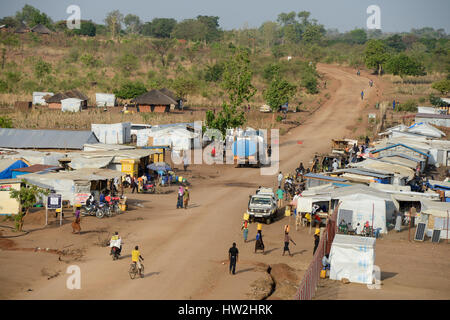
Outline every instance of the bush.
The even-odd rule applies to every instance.
[[[12,121],[11,119],[4,117],[0,117],[0,128],[13,128]]]
[[[314,94],[318,93],[317,84],[317,79],[314,75],[310,74],[305,74],[302,80],[301,81],[301,86],[307,89],[307,92],[310,94]]]
[[[404,103],[400,104],[398,108],[397,109],[396,107],[397,111],[415,112],[417,112],[417,109],[418,105],[416,101],[412,99],[408,100]]]
[[[87,53],[81,56],[80,60],[85,66],[90,67],[96,67],[100,65],[100,61],[91,54]]]
[[[224,69],[224,65],[221,63],[217,63],[212,66],[208,66],[205,71],[204,76],[204,80],[208,82],[217,82],[221,80]]]
[[[449,91],[450,93],[450,80],[446,79],[439,81],[433,83],[431,87],[436,90],[439,91],[442,95],[446,95]]]
[[[119,98],[124,99],[132,99],[146,92],[147,92],[147,90],[145,86],[142,82],[137,81],[135,82],[131,82],[131,81],[123,84],[118,90],[114,90],[114,94]]]
[[[281,66],[278,64],[269,64],[265,66],[263,72],[263,78],[268,81],[271,81],[274,77],[275,75],[280,73],[281,69]]]
[[[278,122],[281,122],[283,119],[284,118],[280,115],[279,114],[276,118],[277,123]]]
[[[1,80],[0,78],[0,93],[7,93],[8,91],[8,84],[5,80]]]

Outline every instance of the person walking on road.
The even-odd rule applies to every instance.
[[[178,191],[177,198],[177,209],[179,208],[183,208],[183,200],[184,190],[182,186],[180,186]]]
[[[187,209],[188,203],[190,199],[189,190],[188,192],[188,187],[186,187],[184,191],[183,197],[184,207],[186,209]]]
[[[235,275],[236,264],[238,260],[238,256],[239,252],[236,246],[236,243],[233,243],[232,247],[229,250],[229,263],[230,261],[229,269],[229,273]]]
[[[314,244],[313,255],[314,255],[318,247],[320,240],[320,229],[318,228],[316,228],[314,236]]]
[[[244,220],[243,224],[241,228],[243,231],[243,236],[245,244],[247,242],[248,234],[248,220]]]
[[[264,245],[262,237],[262,233],[261,230],[258,230],[256,236],[255,248],[255,252],[256,254],[257,250],[262,250],[264,255]]]
[[[278,178],[278,187],[281,188],[282,181],[283,179],[283,175],[281,171],[280,171],[277,180]]]
[[[290,254],[288,255],[292,257],[292,254],[290,253],[289,246],[289,242],[295,243],[293,244],[296,245],[296,243],[290,238],[289,233],[288,231],[285,232],[284,241],[284,246],[283,253],[282,255],[284,256],[286,251]]]
[[[361,91],[361,100],[363,100],[364,96],[364,91]]]
[[[283,200],[284,191],[280,188],[282,187],[279,187],[276,193],[278,198],[278,207],[281,208],[282,204],[282,198]]]
[[[138,187],[137,182],[135,177],[133,175],[131,182],[132,180],[131,184],[132,188],[132,193],[134,193],[135,189],[137,194],[138,192]]]

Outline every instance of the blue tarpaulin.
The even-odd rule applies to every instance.
[[[28,164],[21,160],[18,160],[15,162],[7,168],[0,172],[0,179],[11,179],[12,177],[12,170],[15,169],[26,167],[28,167]]]

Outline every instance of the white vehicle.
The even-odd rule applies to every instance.
[[[257,190],[255,195],[249,196],[249,200],[247,213],[248,213],[251,220],[261,219],[265,221],[269,225],[277,212],[277,202],[272,188],[261,188]]]

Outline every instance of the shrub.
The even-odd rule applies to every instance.
[[[119,89],[115,90],[114,89],[114,93],[118,98],[125,99],[132,99],[148,91],[143,83],[138,81],[134,82],[129,81],[129,82],[124,83]]]
[[[317,84],[317,78],[313,75],[308,73],[307,75],[306,73],[301,81],[301,86],[307,89],[307,92],[311,94],[315,94],[318,93]]]
[[[13,128],[12,121],[11,119],[4,117],[0,117],[0,128]]]
[[[265,66],[263,72],[263,78],[268,81],[271,81],[274,77],[275,75],[280,73],[281,69],[281,66],[278,64],[269,64]]]
[[[0,93],[7,93],[8,91],[8,84],[5,80],[1,80],[0,78]]]
[[[436,90],[440,92],[441,94],[446,95],[449,91],[450,93],[450,80],[446,79],[442,79],[444,80],[438,81],[433,83],[431,87]]]
[[[417,106],[418,106],[417,102],[413,99],[410,99],[405,102],[401,104],[400,105],[397,109],[397,111],[415,112],[417,112]]]
[[[100,61],[95,57],[91,54],[87,53],[81,56],[80,60],[85,66],[90,67],[96,67],[100,65]]]
[[[279,114],[276,118],[277,123],[278,122],[281,122],[283,119],[284,118],[280,115]]]
[[[212,66],[207,66],[207,67],[204,73],[204,80],[208,82],[217,82],[221,80],[222,78],[223,73],[224,69],[224,65],[221,63],[217,63]]]

